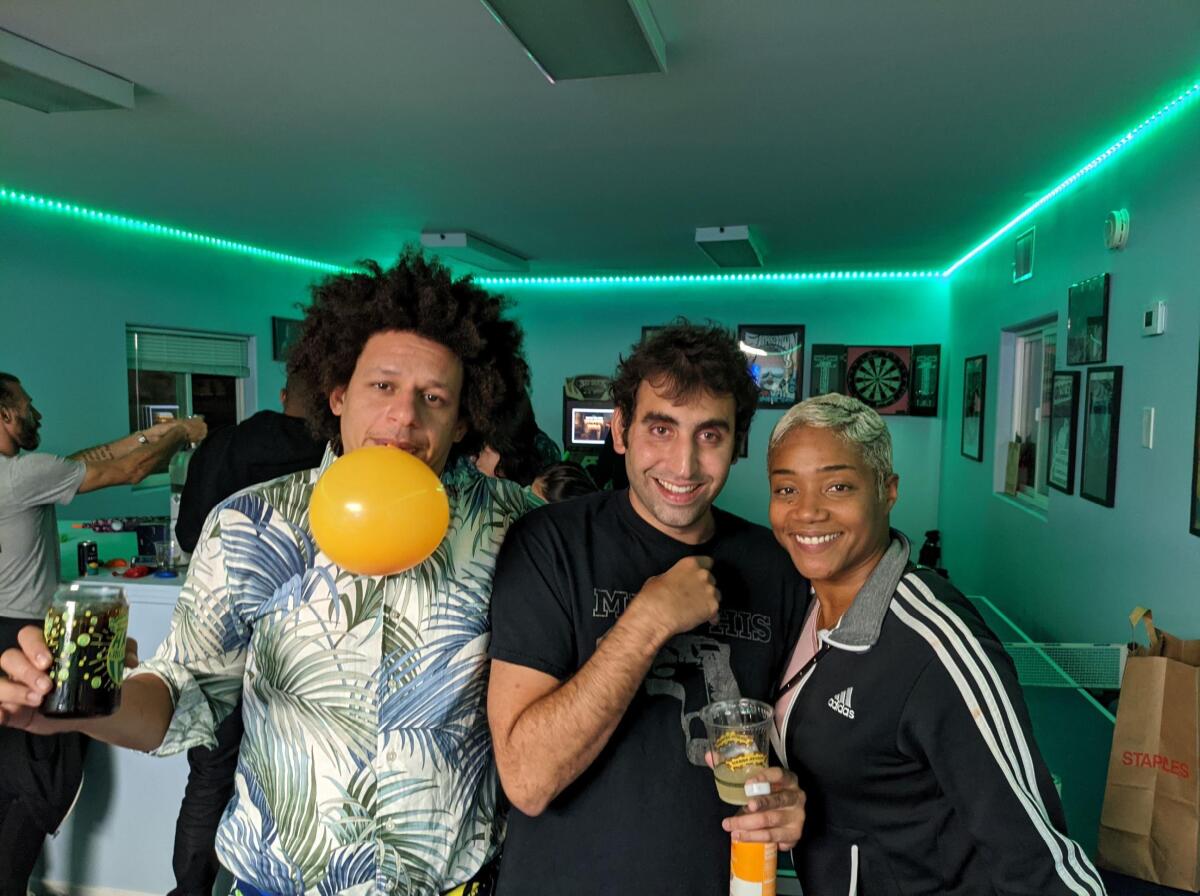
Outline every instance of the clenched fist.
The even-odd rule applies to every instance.
[[[682,559],[666,572],[647,580],[635,599],[640,611],[646,614],[671,635],[689,631],[705,621],[716,622],[720,603],[720,594],[711,571],[714,563],[710,557],[694,556]]]

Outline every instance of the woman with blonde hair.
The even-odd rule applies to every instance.
[[[1101,894],[1104,884],[1078,845],[1065,835],[1065,818],[1049,773],[1035,744],[1013,665],[997,639],[963,595],[935,573],[911,564],[909,541],[888,522],[899,493],[888,430],[879,414],[854,398],[832,394],[807,399],[786,412],[769,441],[770,523],[777,539],[812,586],[814,600],[778,691],[777,714],[784,763],[795,772],[807,796],[805,829],[792,855],[806,893]]]

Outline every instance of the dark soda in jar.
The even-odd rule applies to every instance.
[[[44,637],[53,661],[48,673],[53,687],[43,700],[41,711],[44,715],[61,718],[77,718],[109,715],[119,707],[128,625],[128,605],[121,587],[76,582],[61,587],[56,591],[44,622]]]

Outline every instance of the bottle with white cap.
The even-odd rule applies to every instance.
[[[728,804],[745,806],[752,797],[769,795],[772,786],[767,782],[746,783],[746,778],[766,768],[773,709],[767,703],[743,698],[710,704],[702,709],[700,715],[707,729],[715,779],[719,798]],[[778,847],[775,843],[756,843],[731,839],[730,896],[775,896]]]

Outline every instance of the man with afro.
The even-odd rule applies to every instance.
[[[204,525],[168,636],[155,656],[125,680],[120,710],[111,717],[63,722],[38,714],[49,658],[38,629],[23,629],[20,647],[0,657],[0,721],[36,734],[75,729],[110,743],[164,755],[215,742],[214,731],[242,696],[245,728],[233,794],[217,834],[217,854],[244,894],[437,894],[488,876],[498,849],[496,775],[485,711],[489,603],[495,559],[506,531],[537,499],[514,483],[482,476],[469,460],[524,400],[529,386],[520,328],[504,315],[504,301],[411,250],[388,270],[368,261],[357,272],[331,276],[316,286],[289,367],[314,386],[306,412],[313,429],[330,443],[319,467],[242,490],[217,506]],[[390,576],[361,576],[334,564],[313,541],[307,510],[316,479],[339,455],[366,445],[388,445],[418,457],[440,476],[451,504],[451,528],[433,555],[415,568]]]

